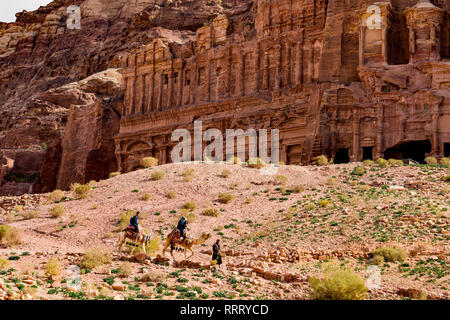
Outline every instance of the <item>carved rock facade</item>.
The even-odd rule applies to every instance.
[[[178,141],[171,141],[171,133],[178,128],[193,130],[194,121],[202,120],[203,129],[218,128],[225,134],[225,129],[280,129],[280,160],[288,164],[308,163],[321,153],[334,158],[336,162],[355,161],[380,157],[393,158],[412,158],[421,162],[426,154],[441,157],[450,155],[450,58],[449,5],[446,1],[410,0],[373,1],[353,0],[346,1],[328,0],[258,0],[255,4],[255,21],[245,24],[240,32],[230,32],[227,16],[219,15],[207,25],[197,30],[196,41],[173,43],[163,39],[157,39],[123,57],[123,85],[125,98],[119,133],[116,137],[116,155],[120,169],[124,171],[134,170],[143,156],[155,156],[163,163],[171,162],[171,150]]]

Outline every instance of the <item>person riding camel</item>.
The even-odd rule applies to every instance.
[[[182,216],[182,217],[178,223],[177,228],[180,232],[181,240],[184,240],[186,237],[186,230],[188,222],[187,221],[185,216]]]
[[[129,228],[134,230],[135,233],[139,233],[140,232],[139,228],[139,224],[138,219],[140,213],[138,210],[135,215],[130,220]]]

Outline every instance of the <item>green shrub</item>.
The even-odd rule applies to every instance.
[[[140,165],[147,168],[150,167],[157,166],[158,164],[158,159],[157,159],[153,157],[145,157],[140,160]]]
[[[381,247],[375,250],[373,254],[375,258],[375,256],[379,256],[383,257],[386,262],[403,261],[408,255],[407,251],[405,249],[401,248]]]
[[[427,157],[424,159],[426,164],[431,165],[436,165],[438,162],[436,158],[434,157]]]
[[[53,202],[53,203],[60,202],[64,197],[64,192],[60,190],[55,190],[47,196],[48,201]]]
[[[255,168],[260,169],[264,167],[265,165],[264,161],[258,157],[259,158],[250,158],[247,162],[247,166],[251,168]]]
[[[363,161],[363,165],[366,166],[372,166],[374,163],[374,161],[367,159]]]
[[[234,196],[228,193],[220,193],[218,197],[218,201],[225,204],[231,202],[234,198]]]
[[[450,175],[446,175],[443,179],[445,182],[450,182]]]
[[[60,217],[66,212],[64,206],[61,204],[57,204],[59,205],[56,205],[50,209],[50,215],[54,218],[58,218]]]
[[[110,252],[103,248],[98,247],[100,248],[92,248],[88,250],[84,253],[83,257],[80,263],[80,268],[90,269],[90,270],[102,265],[110,264],[112,259],[111,256]]]
[[[318,165],[323,166],[328,165],[329,163],[327,157],[325,155],[321,155],[317,157],[316,158],[315,160]]]
[[[363,176],[366,172],[367,171],[363,168],[365,167],[358,166],[354,168],[351,174],[354,175]]]
[[[122,173],[120,172],[112,172],[109,174],[109,178],[112,178],[120,175]]]
[[[311,295],[312,299],[327,300],[362,300],[365,298],[367,291],[364,280],[357,274],[347,269],[339,268],[335,268],[331,270],[328,270],[321,279],[314,277],[310,278],[309,281],[312,290]]]
[[[201,214],[204,216],[218,217],[220,214],[220,213],[217,209],[211,208],[204,210]]]
[[[153,172],[152,172],[151,176],[151,180],[156,181],[156,180],[160,180],[164,178],[166,174],[166,172],[162,171],[155,171]]]

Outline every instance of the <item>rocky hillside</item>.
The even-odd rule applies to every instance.
[[[219,14],[227,14],[232,21],[230,28],[234,31],[239,31],[243,21],[251,19],[252,1],[230,1],[202,0],[198,1],[146,0],[135,1],[121,0],[57,0],[35,11],[17,13],[16,23],[0,23],[0,176],[1,180],[0,194],[21,194],[25,192],[43,192],[57,188],[68,188],[69,183],[76,181],[82,182],[106,177],[116,166],[112,137],[116,134],[122,106],[122,93],[115,87],[121,83],[120,75],[115,71],[110,82],[102,76],[95,81],[95,86],[115,86],[106,90],[94,88],[73,88],[82,80],[106,70],[119,67],[122,53],[139,47],[156,37],[170,39],[172,50],[177,50],[177,44],[193,41],[195,30]],[[67,8],[71,5],[81,6],[81,30],[67,29]],[[88,141],[76,141],[73,132],[88,130],[97,133]],[[65,167],[69,163],[78,162],[77,169]],[[89,125],[83,121],[89,116]]]
[[[266,175],[260,170],[239,165],[223,164],[196,164],[186,163],[165,165],[124,174],[105,180],[90,183],[91,188],[70,192],[0,198],[0,231],[3,224],[19,233],[3,239],[0,251],[0,298],[26,298],[167,299],[207,298],[252,299],[310,299],[314,292],[308,279],[325,275],[331,262],[347,269],[369,289],[364,298],[377,299],[449,299],[449,230],[450,180],[448,167],[426,165],[381,167],[375,164],[359,163],[318,167],[306,166],[281,166],[276,175]],[[197,254],[185,262],[183,253],[174,252],[175,260],[159,257],[164,237],[174,226],[181,215],[188,217],[190,236],[197,238],[204,232],[212,235],[205,243],[194,247]],[[143,212],[140,223],[146,233],[152,236],[148,252],[150,256],[129,254],[129,248],[117,249],[118,231],[125,227],[135,210]],[[211,264],[211,247],[220,238],[224,259],[220,268]],[[379,268],[381,282],[377,288],[369,285],[374,265]],[[77,279],[79,286],[70,284],[69,279]],[[74,274],[80,264],[85,271]]]

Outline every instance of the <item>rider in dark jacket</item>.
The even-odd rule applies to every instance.
[[[187,221],[185,217],[186,216],[182,216],[182,217],[178,223],[177,228],[180,231],[182,239],[185,239],[186,237],[186,230],[188,222]]]
[[[139,226],[138,217],[140,212],[138,210],[136,214],[136,215],[131,218],[130,221],[130,226],[132,226],[134,228],[135,232],[139,233]]]

